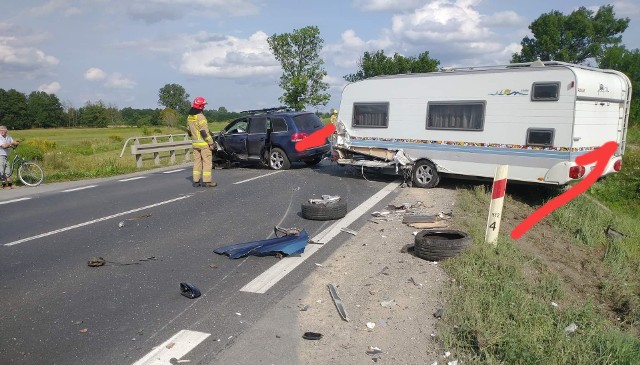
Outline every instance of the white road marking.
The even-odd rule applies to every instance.
[[[181,200],[187,198],[191,197],[193,195],[186,195],[173,199],[138,208],[127,211],[104,217],[82,223],[71,226],[66,227],[45,233],[11,242],[3,244],[6,246],[12,246],[21,243],[45,237],[77,228],[100,222],[114,218],[124,215],[136,212],[158,206]]]
[[[350,212],[343,218],[327,228],[319,234],[310,240],[319,244],[308,244],[305,249],[304,253],[300,256],[286,257],[282,259],[253,280],[240,289],[240,291],[258,293],[264,293],[290,272],[310,257],[324,245],[340,233],[342,228],[347,227],[370,209],[376,204],[399,186],[400,182],[394,182],[389,184]]]
[[[72,192],[97,187],[97,185],[89,185],[87,186],[76,188],[64,190],[61,192]]]
[[[124,182],[131,181],[135,180],[142,179],[146,178],[146,176],[140,176],[136,177],[128,178],[119,180],[117,181]]]
[[[279,170],[263,175],[259,176],[244,180],[233,183],[234,185],[243,183],[257,179],[272,175],[283,171],[284,170]]]
[[[133,364],[134,365],[142,365],[169,364],[172,358],[179,360],[199,344],[212,334],[188,330],[181,330],[176,334]]]
[[[169,174],[182,171],[185,169],[178,169],[176,170],[164,171],[163,174]]]
[[[6,201],[0,202],[0,205],[5,204],[7,204],[22,201],[32,199],[27,197],[28,198],[20,198]]]

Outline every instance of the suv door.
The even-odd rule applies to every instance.
[[[247,130],[249,122],[248,118],[241,118],[231,123],[224,129],[220,139],[224,149],[232,156],[245,160],[247,159],[247,137],[248,135]]]
[[[266,141],[267,133],[267,117],[252,117],[249,122],[248,132],[247,139],[247,147],[248,157],[251,159],[261,159],[261,153],[264,149]]]

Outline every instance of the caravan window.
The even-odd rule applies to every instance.
[[[461,130],[482,131],[484,123],[485,105],[484,101],[467,101],[463,102],[429,102],[427,116],[427,129],[444,129]]]
[[[542,83],[534,83],[532,89],[533,90],[531,98],[532,101],[555,101],[559,100],[559,96],[560,82],[546,82]]]
[[[388,115],[389,103],[354,103],[352,126],[355,127],[382,128],[386,128],[388,125]]]
[[[529,128],[527,131],[527,137],[526,144],[529,146],[553,146],[554,133],[554,129],[543,129]]]

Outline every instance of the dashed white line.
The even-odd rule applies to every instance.
[[[340,233],[341,228],[347,227],[400,185],[400,182],[392,182],[350,212],[343,218],[327,228],[319,234],[310,240],[319,244],[310,244],[306,246],[304,253],[300,256],[287,257],[282,259],[253,280],[240,289],[240,291],[258,293],[264,293],[290,272],[310,257],[324,245]]]
[[[96,185],[89,185],[87,186],[76,188],[64,190],[61,192],[71,192],[83,190],[93,188],[98,186]]]
[[[27,197],[28,198],[20,198],[7,201],[0,202],[0,205],[5,204],[7,204],[22,201],[32,199]]]
[[[123,182],[131,181],[135,180],[142,179],[146,178],[146,176],[137,176],[139,177],[135,177],[123,179],[118,180],[118,181]]]
[[[12,246],[21,243],[45,237],[70,230],[81,227],[100,222],[128,214],[151,208],[181,200],[187,198],[191,197],[193,195],[186,195],[177,198],[153,204],[138,208],[123,212],[100,218],[82,223],[71,226],[66,227],[45,233],[30,237],[3,244],[5,246]]]
[[[284,170],[280,170],[273,172],[255,177],[248,179],[240,181],[233,183],[234,185],[243,183],[257,179],[272,175],[283,171]]]
[[[185,169],[175,169],[177,170],[173,170],[161,172],[164,174],[169,174],[182,171]]]
[[[204,340],[210,336],[209,333],[187,330],[181,330],[176,334],[143,357],[134,363],[133,365],[151,365],[160,364],[165,365],[171,363],[172,358],[179,360]]]

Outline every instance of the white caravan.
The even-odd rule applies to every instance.
[[[576,157],[598,148],[608,141],[615,141],[620,146],[608,163],[604,174],[619,171],[624,150],[632,88],[630,81],[623,73],[558,62],[537,62],[489,67],[452,69],[439,72],[375,77],[346,85],[343,91],[338,117],[337,134],[332,141],[332,154],[338,164],[389,169],[410,179],[414,186],[430,188],[438,184],[441,175],[459,175],[471,177],[493,178],[497,165],[508,165],[508,179],[525,182],[561,185],[583,177],[593,166],[578,166],[575,162]]]

